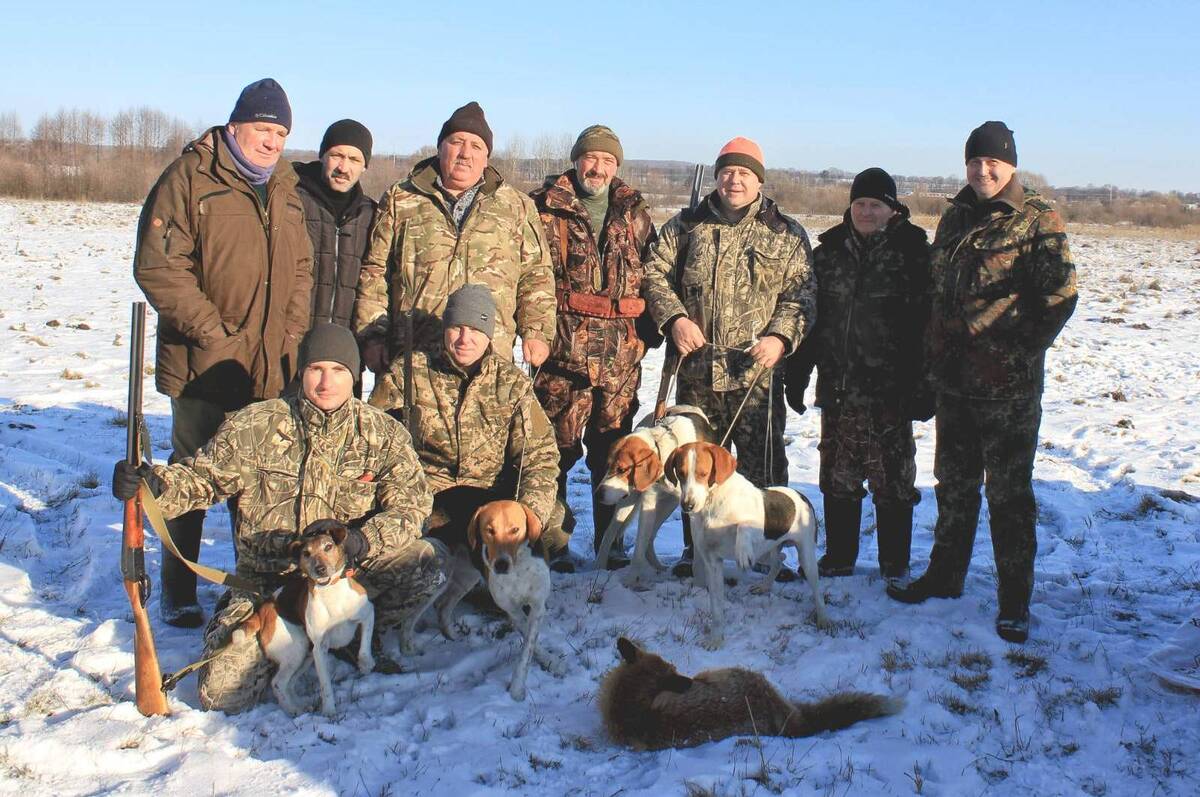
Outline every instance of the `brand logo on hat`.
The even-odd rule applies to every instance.
[[[261,112],[254,113],[254,118],[259,119],[270,119],[274,120],[279,118],[278,114]]]

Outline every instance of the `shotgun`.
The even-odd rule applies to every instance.
[[[150,583],[145,571],[143,515],[140,493],[124,504],[123,533],[120,566],[125,589],[132,609],[134,624],[135,699],[138,711],[144,716],[167,715],[169,711],[149,620],[145,605],[150,593]],[[132,312],[127,421],[126,461],[136,467],[141,464],[143,444],[145,440],[142,412],[144,340],[146,302],[134,302]]]
[[[666,337],[666,349],[663,372],[660,378],[659,388],[653,417],[656,422],[665,416],[671,385],[671,381],[678,366],[679,355],[668,333]],[[696,164],[694,171],[688,209],[695,210],[699,203],[704,171],[703,164]],[[677,258],[686,257],[686,245],[677,254]]]

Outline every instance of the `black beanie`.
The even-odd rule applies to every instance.
[[[877,167],[871,167],[861,172],[854,178],[851,189],[850,202],[860,198],[873,198],[884,202],[895,209],[899,204],[897,197],[897,188],[894,180],[884,169]]]
[[[987,121],[972,131],[967,140],[965,147],[965,162],[977,157],[991,157],[1017,167],[1017,154],[1013,132],[1002,121]]]
[[[317,322],[306,334],[300,343],[299,352],[299,370],[303,371],[311,363],[325,361],[335,362],[344,365],[357,380],[361,369],[358,344],[353,333],[347,327],[327,322]]]
[[[489,339],[493,337],[495,328],[496,306],[491,290],[487,286],[479,284],[465,284],[449,296],[442,318],[443,328],[465,325],[484,333]]]
[[[250,122],[269,122],[281,125],[289,132],[292,125],[292,111],[286,94],[281,86],[272,78],[265,78],[248,85],[242,90],[227,123]]]
[[[454,111],[443,125],[437,139],[438,147],[445,138],[456,132],[468,132],[477,135],[483,140],[490,155],[493,148],[493,134],[486,120],[483,110],[477,102],[472,101]]]
[[[342,119],[330,125],[326,131],[320,144],[318,157],[322,156],[330,149],[336,146],[345,145],[352,146],[360,150],[364,158],[364,165],[369,165],[373,140],[370,132],[363,124],[351,119]]]

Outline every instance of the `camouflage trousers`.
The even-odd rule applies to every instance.
[[[738,463],[737,470],[759,488],[788,484],[788,464],[784,442],[786,411],[781,368],[775,368],[770,379],[764,377],[752,388],[730,437]],[[718,435],[718,442],[725,434],[747,395],[747,389],[713,392],[710,381],[686,379],[681,371],[676,394],[677,403],[697,406],[704,411]]]
[[[1001,616],[1014,616],[1027,608],[1032,594],[1034,563],[1037,549],[1036,530],[1037,509],[1031,481],[1041,416],[1040,393],[1013,400],[972,399],[942,393],[937,396],[935,470],[938,514],[929,569],[949,584],[962,584],[969,566],[981,507],[980,487],[984,486],[989,508],[991,537],[998,579]]]
[[[910,420],[899,402],[882,400],[842,401],[835,405],[821,408],[820,473],[819,480],[821,492],[830,498],[860,501],[866,496],[862,482],[867,481],[874,503],[880,505],[916,505],[921,498],[914,486],[916,475],[915,453],[916,449]]]
[[[263,599],[259,595],[230,589],[221,599],[204,633],[204,657],[214,657],[198,671],[200,704],[204,710],[218,710],[233,714],[247,710],[261,701],[276,666],[268,660],[254,636],[235,643],[231,637],[237,627],[254,612]],[[361,566],[356,577],[366,590],[375,608],[375,628],[378,633],[398,625],[410,615],[424,607],[444,584],[444,565],[449,554],[439,540],[422,539],[413,541],[396,552],[372,557]],[[269,595],[284,582],[282,576],[239,571],[239,575],[252,579],[259,585],[261,594]]]

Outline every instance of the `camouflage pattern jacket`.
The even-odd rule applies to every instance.
[[[457,485],[484,487],[511,494],[530,507],[544,523],[548,520],[556,498],[559,453],[549,421],[533,394],[532,383],[524,372],[489,349],[471,375],[456,365],[443,350],[436,353],[415,352],[413,358],[413,399],[417,417],[415,447],[428,484],[435,493]],[[404,407],[404,360],[396,359],[388,372],[378,378],[368,402],[374,407],[395,413]]]
[[[555,328],[554,281],[543,230],[531,199],[504,182],[499,172],[489,166],[484,170],[482,187],[459,230],[443,195],[436,185],[437,157],[418,163],[408,177],[388,190],[381,200],[358,287],[354,329],[362,340],[387,339],[392,357],[402,352],[406,333],[405,314],[412,310],[416,349],[433,352],[442,348],[441,317],[449,294],[466,283],[480,283],[491,288],[499,311],[493,343],[498,354],[511,361],[515,335],[551,343]]]
[[[1035,192],[1022,187],[1015,176],[994,199],[980,203],[969,185],[954,198],[940,220],[932,247],[933,305],[927,341],[931,377],[936,390],[972,398],[995,399],[1018,398],[1042,391],[1045,353],[1072,314],[1077,301],[1076,277],[1061,216]]]
[[[332,413],[325,413],[304,398],[295,396],[252,404],[229,417],[196,456],[168,466],[153,467],[164,487],[158,499],[167,518],[210,506],[232,496],[239,496],[235,536],[239,572],[263,574],[283,572],[291,562],[286,549],[292,535],[317,519],[333,517],[344,522],[363,521],[362,529],[371,547],[366,566],[377,556],[392,554],[420,535],[432,508],[432,499],[406,430],[390,416],[353,398]]]
[[[799,349],[787,361],[788,394],[807,383],[814,364],[818,370],[816,407],[832,407],[844,400],[884,398],[906,400],[923,384],[923,337],[929,316],[930,251],[925,230],[909,222],[909,209],[903,205],[884,230],[864,238],[854,230],[848,210],[842,223],[821,234],[813,256],[813,268],[818,287],[817,322]]]
[[[718,199],[714,191],[695,208],[678,213],[663,228],[648,257],[642,291],[656,324],[663,330],[671,319],[684,314],[699,325],[710,345],[689,356],[679,371],[679,379],[709,384],[717,392],[747,387],[753,378],[752,360],[740,351],[750,346],[758,337],[773,333],[785,342],[785,352],[793,351],[809,330],[816,317],[816,287],[811,268],[811,249],[806,232],[795,220],[781,213],[773,201],[760,195],[740,221],[731,224],[716,210]]]
[[[628,381],[630,372],[637,368],[647,347],[638,335],[636,321],[645,312],[640,290],[644,271],[642,256],[655,233],[648,208],[640,193],[615,177],[609,188],[609,210],[603,230],[593,230],[589,213],[576,196],[574,168],[560,175],[548,178],[544,186],[530,193],[544,225],[554,269],[557,303],[557,332],[545,368],[584,376],[592,386],[615,385],[609,392]]]

